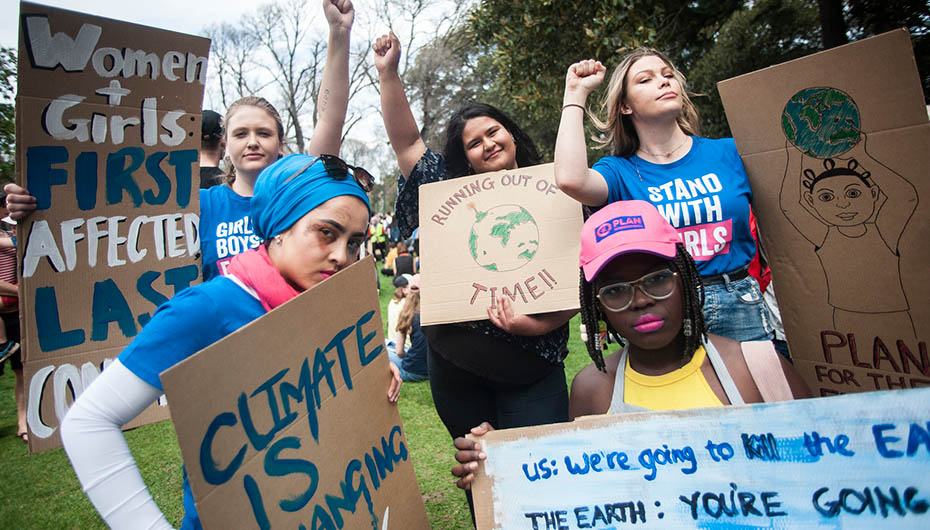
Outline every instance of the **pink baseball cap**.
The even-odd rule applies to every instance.
[[[648,202],[639,200],[627,200],[608,204],[591,216],[584,224],[581,235],[580,265],[583,269],[586,280],[590,282],[609,261],[622,254],[634,252],[645,252],[671,259],[676,255],[676,244],[682,242],[679,234],[658,211],[654,205]]]

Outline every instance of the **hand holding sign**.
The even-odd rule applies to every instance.
[[[475,477],[474,473],[478,469],[479,463],[488,457],[482,450],[481,442],[473,437],[480,437],[495,429],[487,422],[483,422],[479,425],[472,428],[469,437],[457,437],[454,441],[454,445],[458,450],[455,455],[455,459],[460,463],[451,468],[451,473],[460,479],[456,481],[456,486],[465,490],[470,490]]]

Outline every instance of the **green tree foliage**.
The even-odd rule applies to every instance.
[[[17,60],[15,48],[0,48],[0,184],[14,181],[15,142],[15,104]]]
[[[925,0],[849,0],[847,4],[848,26],[854,39],[860,39],[904,27],[908,29],[911,35],[916,60],[921,79],[926,103],[930,104],[930,4]]]
[[[626,52],[638,46],[655,46],[677,58],[685,69],[694,59],[703,55],[703,49],[711,45],[720,26],[743,2],[735,0],[692,2],[676,0],[546,0],[527,2],[516,0],[485,0],[473,10],[468,21],[468,29],[489,56],[496,76],[486,99],[513,114],[538,142],[541,150],[549,156],[555,143],[566,71],[569,65],[581,59],[598,58],[610,69],[617,64]],[[595,94],[589,108],[600,95]]]
[[[821,44],[818,12],[816,6],[804,0],[760,0],[751,7],[734,12],[717,32],[715,42],[696,60],[688,71],[690,89],[702,95],[693,98],[701,115],[702,134],[711,137],[725,137],[731,134],[716,86],[717,81],[726,79],[810,54],[818,50]]]
[[[546,155],[551,155],[557,131],[566,70],[571,63],[591,57],[602,61],[610,72],[630,49],[644,45],[665,51],[688,78],[691,90],[702,95],[693,98],[701,113],[703,134],[714,137],[731,135],[715,85],[719,81],[822,50],[823,28],[818,4],[838,4],[844,19],[842,29],[852,41],[904,26],[911,31],[926,96],[930,91],[930,7],[925,0],[753,0],[539,0],[528,2],[517,0],[484,0],[472,10],[466,27],[489,59],[493,80],[483,99],[507,110],[530,132]],[[588,107],[594,109],[602,94],[594,93]]]

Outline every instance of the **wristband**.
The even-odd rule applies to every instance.
[[[575,107],[580,108],[583,112],[585,111],[585,107],[584,106],[579,104],[570,103],[562,106],[561,110],[564,111],[566,108],[571,107]]]

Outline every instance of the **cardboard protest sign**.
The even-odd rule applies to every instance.
[[[57,425],[74,397],[94,379],[107,359],[114,358],[148,321],[159,304],[199,279],[198,193],[198,155],[201,113],[209,40],[30,3],[21,3],[16,123],[16,163],[18,182],[37,198],[37,211],[18,225],[21,328],[26,367],[30,447],[34,451],[58,446]],[[167,410],[150,409],[131,425],[167,418]]]
[[[926,278],[930,232],[930,156],[930,127],[908,33],[898,30],[722,82],[718,85],[736,142],[750,178],[763,245],[770,262],[779,305],[794,363],[814,391],[821,395],[930,385],[930,369],[926,341],[930,333],[930,283]]]
[[[370,256],[161,374],[199,515],[205,528],[328,528],[421,529],[429,526],[397,407],[386,400],[390,376],[373,273],[373,260]]]
[[[926,404],[930,398],[930,388],[766,404],[582,418],[571,423],[490,432],[481,439],[487,458],[480,467],[473,486],[478,530],[608,529],[630,526],[649,528],[815,528],[873,528],[889,522],[896,528],[926,528],[930,522],[930,428]]]
[[[509,297],[516,314],[530,314],[578,308],[580,232],[583,223],[581,205],[560,191],[555,184],[553,164],[535,166],[468,176],[421,186],[419,216],[421,259],[421,316],[423,325],[486,319],[487,309],[499,297]]]

